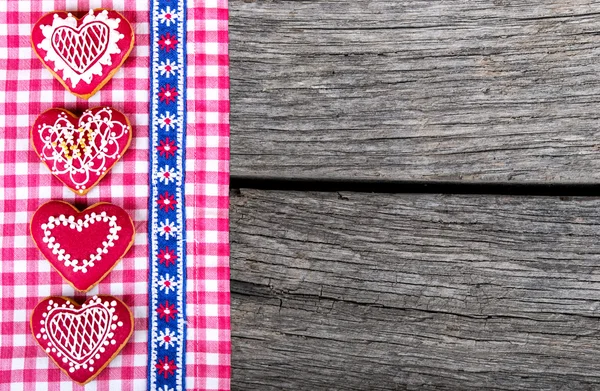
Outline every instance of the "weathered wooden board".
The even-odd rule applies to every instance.
[[[231,195],[233,388],[239,390],[390,390],[394,389],[503,390],[600,390],[600,199],[488,196],[338,194],[242,190]]]
[[[406,0],[331,0],[295,1],[230,0],[230,18],[232,169],[233,176],[348,178],[384,178],[398,180],[439,180],[458,181],[600,183],[599,135],[600,101],[600,3],[588,0]]]

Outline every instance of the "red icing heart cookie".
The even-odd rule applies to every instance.
[[[30,324],[33,335],[37,342],[58,367],[62,370],[74,381],[81,384],[85,384],[97,376],[122,349],[132,334],[133,330],[133,317],[129,308],[121,301],[111,296],[94,296],[81,305],[65,297],[49,297],[38,303],[31,316]]]
[[[108,274],[133,244],[135,229],[132,221],[128,214],[120,207],[107,203],[98,203],[80,212],[67,202],[59,201],[50,201],[38,208],[31,221],[31,233],[33,240],[44,256],[59,273],[66,280],[77,290],[87,292]]]
[[[30,138],[35,151],[50,170],[52,174],[78,195],[84,195],[103,178],[129,147],[132,137],[132,128],[125,115],[114,109],[107,107],[98,107],[86,110],[79,118],[72,113],[62,109],[50,109],[41,114],[36,120],[31,130]]]
[[[31,38],[33,49],[42,62],[62,85],[76,96],[87,99],[93,95],[108,82],[127,58],[134,45],[134,33],[131,25],[120,13],[111,10],[97,9],[91,11],[84,17],[80,19],[75,18],[71,13],[63,12],[54,12],[44,15],[33,27]]]

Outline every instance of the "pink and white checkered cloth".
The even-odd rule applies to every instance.
[[[148,288],[148,205],[149,139],[149,0],[0,0],[0,196],[1,281],[0,308],[0,390],[143,390],[147,389]],[[230,355],[228,207],[229,133],[228,66],[227,45],[228,13],[226,0],[188,0],[188,44],[186,185],[187,231],[187,302],[186,389],[191,390],[228,390],[230,376]],[[100,201],[111,202],[123,207],[133,218],[137,232],[134,247],[103,281],[86,295],[107,294],[119,297],[129,305],[135,316],[135,333],[124,349],[96,379],[84,387],[74,384],[50,361],[33,339],[29,327],[29,317],[36,304],[45,297],[52,295],[83,298],[50,267],[29,236],[28,222],[35,210],[43,203],[51,199],[68,201],[82,208]],[[136,35],[136,44],[129,58],[108,84],[88,101],[75,98],[58,83],[34,55],[29,40],[32,26],[44,13],[57,10],[81,12],[100,7],[118,10],[133,24]],[[127,114],[135,131],[132,145],[123,158],[99,184],[84,197],[77,197],[50,174],[30,146],[29,130],[36,117],[46,109],[57,107],[80,112],[99,105],[110,105]]]

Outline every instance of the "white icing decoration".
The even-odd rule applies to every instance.
[[[65,266],[72,267],[73,271],[85,273],[97,262],[102,260],[102,255],[108,253],[109,248],[114,246],[114,242],[119,239],[118,232],[123,228],[118,225],[116,216],[108,216],[105,211],[100,214],[93,213],[85,215],[83,220],[79,219],[76,223],[72,215],[68,218],[63,215],[56,217],[51,215],[48,219],[48,223],[41,225],[44,236],[43,240],[57,257],[59,261],[63,261]],[[61,224],[67,226],[71,229],[75,229],[79,232],[83,231],[84,227],[89,227],[97,222],[105,222],[109,224],[109,233],[106,238],[106,241],[102,241],[102,246],[97,248],[95,252],[85,259],[81,260],[73,259],[71,255],[66,253],[56,241],[56,238],[52,236],[52,231],[56,226]],[[106,307],[109,307],[108,302]]]
[[[81,368],[92,372],[96,369],[92,366],[105,350],[102,346],[109,345],[117,345],[113,335],[110,331],[114,325],[122,327],[122,322],[115,322],[109,312],[106,304],[91,301],[85,308],[76,309],[59,307],[52,309],[42,315],[50,320],[48,330],[40,329],[43,340],[48,340],[46,352],[56,353],[62,362],[69,365],[69,372],[73,373]],[[39,334],[35,337],[40,339]]]
[[[42,160],[48,163],[53,174],[58,175],[68,174],[71,181],[82,194],[90,180],[94,181],[106,171],[107,159],[117,159],[123,151],[120,150],[119,140],[124,137],[128,137],[130,129],[126,123],[113,120],[113,111],[109,108],[102,108],[93,115],[91,110],[86,110],[80,118],[77,129],[69,120],[67,114],[61,113],[53,124],[41,124],[38,133],[43,146],[39,153]]]
[[[92,9],[84,18],[78,28],[78,20],[70,14],[64,19],[55,15],[52,25],[41,25],[40,27],[45,38],[38,44],[38,48],[45,50],[46,54],[44,60],[54,62],[54,72],[62,71],[62,79],[66,81],[70,79],[72,88],[76,88],[80,81],[90,84],[94,75],[102,75],[104,65],[112,66],[111,56],[121,52],[117,44],[125,36],[117,31],[121,19],[117,18],[112,19],[108,17],[108,11],[104,10],[95,16]]]

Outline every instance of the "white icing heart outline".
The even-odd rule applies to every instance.
[[[88,269],[95,266],[95,262],[102,261],[102,255],[108,253],[109,248],[114,246],[114,242],[119,239],[118,232],[123,228],[118,225],[116,216],[110,216],[104,211],[99,214],[94,212],[84,215],[84,220],[80,219],[76,221],[73,215],[67,217],[63,214],[56,216],[50,216],[47,223],[40,225],[44,235],[42,241],[47,244],[48,248],[52,250],[52,254],[56,255],[58,260],[64,262],[65,267],[72,267],[74,272],[78,272],[87,273]],[[109,233],[106,238],[102,243],[102,247],[97,247],[95,255],[93,252],[88,258],[81,260],[75,259],[63,249],[52,235],[52,230],[59,225],[67,226],[71,229],[75,229],[80,232],[94,224],[101,221],[109,224]]]
[[[103,76],[103,65],[112,66],[112,55],[122,53],[117,44],[125,36],[117,30],[121,19],[117,18],[112,19],[108,17],[108,10],[102,10],[98,15],[94,15],[94,10],[90,10],[88,14],[82,19],[81,24],[70,12],[64,20],[57,14],[54,15],[52,25],[40,25],[44,39],[36,47],[47,52],[44,58],[45,62],[52,61],[54,65],[53,69],[55,73],[62,71],[62,76],[60,76],[65,82],[70,79],[72,88],[76,88],[81,80],[90,85],[94,75]],[[109,33],[107,37],[107,47],[102,57],[84,72],[80,73],[71,68],[54,48],[52,42],[52,38],[56,29],[63,27],[69,27],[75,30],[80,29],[93,22],[101,22],[109,28]]]
[[[120,122],[113,119],[113,110],[108,108],[102,108],[92,115],[92,110],[86,110],[79,119],[77,128],[72,123],[66,113],[61,113],[53,124],[38,124],[38,136],[44,145],[38,153],[43,162],[51,162],[50,169],[53,175],[60,175],[69,174],[70,181],[79,193],[83,193],[87,189],[86,185],[91,179],[93,173],[98,178],[107,171],[107,160],[114,160],[111,165],[121,158],[121,154],[125,149],[121,150],[119,142],[123,137],[129,137],[130,127],[127,122]],[[84,153],[78,155],[73,150],[73,156],[69,157],[68,152],[71,147],[77,147],[85,144]],[[79,178],[79,174],[84,174],[84,179]],[[88,136],[88,142],[84,141]]]
[[[105,23],[96,21],[75,29],[69,26],[60,26],[54,30],[51,39],[52,46],[55,51],[70,68],[81,75],[98,61],[104,54],[108,46],[108,36],[110,29]],[[92,34],[96,35],[96,40],[93,39]]]

